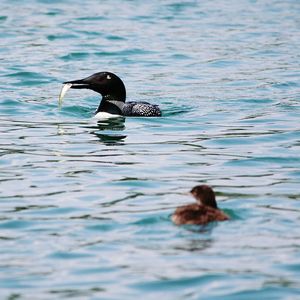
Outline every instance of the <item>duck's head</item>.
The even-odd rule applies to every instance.
[[[63,82],[65,85],[69,85],[70,88],[77,89],[89,89],[99,93],[102,95],[103,99],[109,100],[113,100],[125,102],[126,96],[126,92],[124,84],[122,80],[116,75],[110,72],[99,72],[83,79]]]
[[[217,205],[215,198],[215,194],[213,190],[210,186],[206,185],[200,185],[193,187],[191,191],[190,192],[194,197],[198,203],[204,205],[209,206],[214,208],[218,208]]]

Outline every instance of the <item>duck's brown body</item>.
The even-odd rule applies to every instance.
[[[229,216],[222,211],[218,209],[217,204],[215,199],[215,195],[211,187],[204,185],[194,187],[191,191],[191,194],[196,198],[197,203],[187,205],[183,206],[177,208],[172,216],[172,221],[177,225],[204,225],[210,222],[218,221],[222,221],[229,220]]]
[[[225,213],[218,209],[212,208],[212,207],[195,203],[196,204],[191,204],[183,206],[177,208],[172,216],[172,221],[177,225],[189,224],[192,225],[204,225],[210,222],[219,221],[224,221],[230,218]]]

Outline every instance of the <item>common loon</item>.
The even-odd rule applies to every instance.
[[[101,94],[102,95],[102,99],[95,113],[96,113],[95,117],[109,116],[133,116],[150,117],[161,116],[161,112],[158,105],[154,105],[147,102],[129,102],[125,103],[126,97],[126,90],[123,81],[116,75],[110,72],[99,72],[81,80],[65,81],[59,97],[60,104],[68,88],[79,89],[89,89]]]
[[[177,208],[172,216],[172,221],[177,225],[191,224],[192,225],[204,225],[210,222],[218,221],[222,221],[229,220],[229,216],[222,211],[218,209],[217,204],[215,198],[215,194],[211,187],[207,185],[198,185],[193,188],[190,192],[194,197],[196,199],[197,203],[187,205],[183,206]]]

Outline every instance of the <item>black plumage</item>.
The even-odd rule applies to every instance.
[[[64,84],[70,84],[70,87],[74,89],[89,89],[101,94],[102,98],[97,110],[96,109],[96,114],[101,112],[108,113],[114,115],[130,116],[153,117],[157,117],[162,115],[158,105],[151,104],[147,102],[140,102],[136,101],[132,102],[126,102],[126,91],[125,86],[122,80],[116,75],[110,72],[100,72],[92,75],[84,79],[64,82]]]

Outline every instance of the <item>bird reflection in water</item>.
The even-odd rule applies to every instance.
[[[117,118],[113,118],[102,120],[97,122],[97,125],[88,128],[91,129],[90,133],[95,136],[103,143],[107,145],[111,145],[115,144],[118,145],[122,145],[124,141],[127,136],[123,134],[120,134],[120,131],[123,131],[125,128],[125,118],[123,117],[119,117]]]
[[[205,250],[211,247],[213,243],[213,239],[209,238],[204,238],[206,239],[200,239],[184,240],[184,243],[180,244],[181,245],[177,244],[172,247],[176,251],[181,251],[196,252],[200,252]]]

